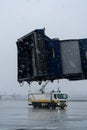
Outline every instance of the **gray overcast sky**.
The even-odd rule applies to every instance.
[[[37,28],[41,28],[45,27],[46,29],[46,33],[50,38],[58,37],[61,39],[83,38],[87,38],[87,0],[13,0],[15,1],[9,0],[0,0],[0,90],[1,92],[14,93],[22,93],[26,94],[28,91],[28,85],[26,84],[25,83],[24,87],[20,88],[18,83],[17,82],[17,53],[16,40],[22,36]],[[60,83],[60,86],[63,91],[74,94],[86,95],[87,93],[87,80],[83,81],[76,81],[71,82],[66,80],[62,80]],[[53,86],[57,86],[55,82]],[[35,83],[35,89],[36,85]]]

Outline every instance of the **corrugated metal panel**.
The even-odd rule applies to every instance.
[[[79,47],[79,41],[77,40],[64,40],[63,42],[62,40],[60,44],[61,50],[62,63],[63,73],[65,75],[70,75],[82,73],[81,64],[80,54]]]

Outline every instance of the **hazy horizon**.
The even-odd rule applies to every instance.
[[[55,1],[47,0],[43,0],[45,1],[39,0],[17,0],[13,1],[9,0],[2,0],[4,1],[0,1],[0,30],[1,37],[0,38],[0,85],[0,92],[2,93],[6,93],[10,94],[14,93],[19,94],[28,94],[29,90],[29,86],[26,82],[23,87],[20,87],[19,83],[17,81],[17,48],[16,43],[17,39],[24,35],[25,35],[35,29],[40,28],[44,28],[45,26],[46,30],[45,32],[50,38],[54,38],[57,37],[60,39],[72,39],[87,38],[87,24],[86,26],[87,20],[87,9],[86,4],[87,6],[87,1],[85,0],[53,0]],[[86,97],[87,93],[87,80],[77,81],[60,80],[60,89],[65,92],[71,95],[72,96],[76,96],[78,95]],[[53,84],[49,84],[48,88],[50,89],[55,88],[59,85],[57,83],[56,80]],[[38,85],[35,81],[32,85],[32,91],[37,91],[38,87]]]

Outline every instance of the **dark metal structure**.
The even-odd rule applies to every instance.
[[[87,39],[71,40],[64,40],[52,39],[45,35],[44,30],[45,29],[37,29],[22,37],[17,40],[18,64],[18,82],[21,83],[24,81],[28,82],[28,83],[32,81],[41,81],[52,80],[66,78],[71,80],[75,80],[86,79],[87,77]]]

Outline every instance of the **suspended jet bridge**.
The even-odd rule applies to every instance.
[[[17,46],[18,64],[18,82],[21,83],[24,81],[28,82],[29,83],[33,81],[43,81],[50,80],[52,81],[56,79],[63,79],[65,78],[71,80],[78,80],[87,79],[87,39],[70,39],[66,40],[52,39],[45,35],[44,29],[37,29],[22,37],[17,40]]]

